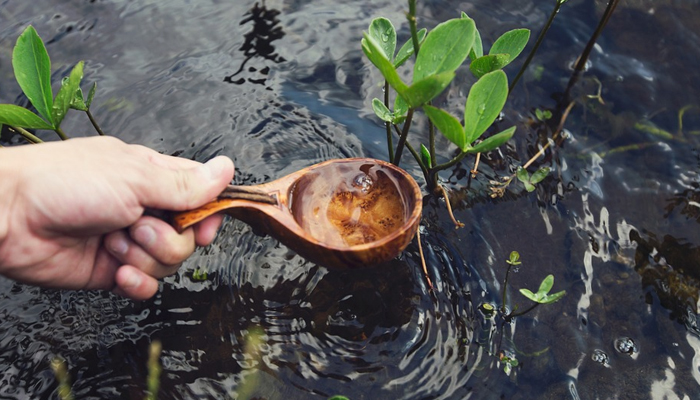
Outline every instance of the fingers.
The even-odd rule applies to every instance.
[[[180,211],[192,209],[202,205],[218,196],[233,178],[234,168],[233,163],[229,158],[221,156],[212,159],[204,164],[200,164],[192,168],[178,168],[180,161],[169,160],[165,162],[158,157],[151,158],[152,163],[156,165],[136,189],[138,198],[143,206],[167,210]]]
[[[180,234],[164,221],[152,217],[144,216],[131,227],[128,232],[124,231],[116,231],[106,236],[105,245],[109,252],[122,263],[135,266],[144,272],[156,278],[162,278],[175,272],[181,262],[191,255],[195,248],[194,230],[189,229]]]
[[[146,300],[154,296],[158,289],[158,284],[157,280],[135,267],[130,265],[123,265],[117,271],[115,277],[116,286],[112,291],[118,295],[136,300]]]
[[[216,215],[206,219],[198,224],[192,229],[188,229],[179,235],[168,223],[153,217],[144,216],[131,227],[128,232],[123,230],[113,232],[105,236],[104,245],[111,256],[116,260],[109,268],[116,270],[113,280],[116,285],[113,291],[117,294],[137,300],[142,300],[152,297],[157,291],[157,279],[170,275],[176,272],[182,262],[194,252],[195,245],[206,246],[212,242],[223,219],[223,215]]]

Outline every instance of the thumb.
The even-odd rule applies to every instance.
[[[138,196],[141,206],[172,211],[184,211],[198,207],[215,198],[223,191],[233,178],[234,168],[232,160],[224,156],[219,156],[193,168],[168,168],[157,166],[151,166],[150,180],[139,189]]]

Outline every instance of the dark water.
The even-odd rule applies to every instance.
[[[695,1],[622,1],[591,55],[589,69],[571,93],[578,101],[566,122],[567,139],[534,165],[552,167],[552,172],[533,194],[513,183],[502,198],[491,199],[488,181],[509,174],[538,150],[556,124],[531,123],[534,108],[563,109],[559,102],[575,63],[605,5],[573,0],[565,4],[533,65],[509,99],[500,129],[517,123],[518,131],[506,148],[483,159],[477,179],[467,177],[473,158],[442,174],[452,192],[456,216],[468,227],[455,231],[443,202],[426,196],[421,232],[433,291],[428,289],[415,242],[399,258],[377,269],[347,272],[330,270],[307,262],[270,237],[259,237],[242,223],[228,220],[213,246],[198,251],[175,276],[166,279],[155,299],[137,304],[106,293],[44,290],[0,280],[0,398],[56,398],[56,385],[48,362],[58,354],[68,361],[76,398],[143,398],[149,342],[158,339],[163,343],[161,398],[324,399],[336,393],[356,399],[692,399],[700,396],[700,340],[697,313],[700,283],[700,136],[699,84],[700,18]],[[361,156],[385,159],[384,131],[372,114],[370,100],[382,93],[377,78],[360,51],[359,38],[373,17],[387,16],[406,34],[405,2],[255,1],[4,1],[0,2],[0,101],[26,105],[11,74],[10,51],[23,27],[32,23],[47,43],[57,83],[77,59],[86,59],[86,83],[99,82],[93,110],[108,134],[164,152],[203,161],[222,153],[235,159],[238,184],[262,183],[326,159]],[[420,25],[432,26],[465,11],[474,18],[487,44],[507,29],[526,27],[538,33],[555,1],[419,1]],[[518,250],[524,263],[512,277],[508,307],[528,305],[516,289],[535,288],[546,274],[555,274],[554,290],[568,290],[563,300],[530,313],[503,327],[483,317],[477,306],[486,301],[498,305],[509,253]],[[75,136],[92,134],[81,114],[67,118],[63,129]],[[494,353],[501,348],[516,355],[521,365],[507,376]],[[456,85],[440,101],[443,107],[464,105],[464,92]],[[419,179],[419,167],[406,159],[402,166]],[[196,268],[208,273],[206,281],[192,279]],[[604,104],[585,98],[600,89]],[[671,132],[672,138],[655,135],[649,126]],[[419,121],[413,141],[425,140]],[[472,78],[462,72],[455,82],[469,84]],[[4,135],[3,146],[19,139]],[[679,109],[690,107],[679,124]],[[506,70],[512,79],[519,64]]]

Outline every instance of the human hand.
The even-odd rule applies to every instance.
[[[158,289],[157,279],[174,273],[182,262],[199,246],[208,245],[214,238],[223,217],[214,215],[179,235],[167,222],[144,214],[145,208],[174,211],[182,211],[196,208],[215,198],[232,179],[234,170],[232,161],[225,157],[217,157],[204,164],[189,160],[160,154],[143,146],[129,145],[111,137],[95,137],[0,149],[0,273],[21,282],[48,287],[68,289],[105,289],[130,298],[140,300],[152,297]]]

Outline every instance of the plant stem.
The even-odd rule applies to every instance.
[[[405,121],[397,146],[393,163],[394,165],[399,166],[402,154],[403,148],[405,144],[411,124],[414,110],[410,108],[407,113],[406,121]]]
[[[504,319],[507,323],[508,322],[515,318],[523,315],[528,313],[541,304],[539,303],[534,303],[532,306],[525,310],[521,312],[515,313],[511,313],[505,316]]]
[[[65,134],[60,128],[61,127],[56,127],[55,131],[59,136],[61,140],[68,140],[68,138]]]
[[[51,367],[58,382],[58,395],[61,400],[73,400],[73,396],[70,383],[70,380],[65,362],[61,357],[55,357],[51,362]]]
[[[460,154],[451,160],[443,164],[438,165],[433,168],[432,167],[432,171],[437,172],[443,170],[444,170],[453,166],[460,162],[460,161],[469,153],[461,151]]]
[[[100,136],[105,136],[105,134],[101,129],[97,123],[89,109],[88,109],[85,111],[89,119],[93,126]]]
[[[162,368],[159,361],[162,348],[161,342],[156,340],[157,341],[152,342],[149,349],[148,370],[147,384],[148,390],[146,397],[146,400],[155,400],[160,387],[160,377]]]
[[[407,148],[419,165],[427,182],[429,170],[427,166],[424,165],[420,156],[420,155],[407,140],[405,143],[405,147]],[[401,136],[401,132],[395,124],[394,126],[395,130],[398,136]]]
[[[581,55],[578,59],[573,72],[566,89],[567,98],[570,91],[577,81],[582,70],[583,70],[593,48],[598,38],[609,20],[617,5],[620,0],[609,0],[608,4],[604,13],[599,22],[598,26],[589,40]]]
[[[414,50],[414,57],[418,55],[420,44],[418,38],[417,30],[416,9],[416,0],[409,0],[409,11],[407,17],[409,24]]]
[[[539,47],[543,41],[544,37],[551,26],[555,17],[560,9],[564,2],[559,0],[555,0],[556,4],[546,23],[544,27],[540,33],[534,46],[528,55],[526,60],[520,69],[518,73],[510,85],[509,89],[509,93],[511,92],[519,80],[522,76],[532,60]]]
[[[392,164],[394,160],[393,143],[393,139],[391,129],[391,122],[385,122],[387,138],[389,160]],[[384,103],[387,108],[389,107],[389,93],[390,87],[388,81],[385,80],[384,87]]]
[[[508,264],[508,267],[505,276],[503,286],[502,294],[502,298],[501,313],[505,314],[506,306],[506,296],[508,281],[510,271],[512,267],[512,264]]]
[[[24,139],[33,144],[42,143],[43,141],[28,131],[22,128],[12,126],[11,128],[22,135]]]
[[[435,138],[435,129],[433,124],[432,121],[428,121],[429,125],[429,150],[431,157],[431,163],[430,168],[434,168],[436,165],[436,161]]]

